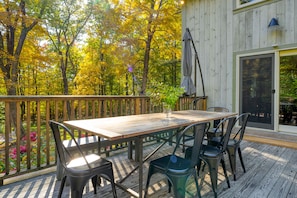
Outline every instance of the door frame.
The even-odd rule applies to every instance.
[[[254,56],[270,54],[274,54],[274,67],[272,71],[272,78],[274,82],[273,81],[272,88],[276,91],[273,95],[272,102],[273,112],[272,110],[273,115],[272,124],[273,128],[271,129],[263,128],[259,128],[255,126],[247,126],[249,127],[256,128],[268,131],[278,131],[279,127],[278,121],[279,107],[278,108],[279,100],[279,89],[276,89],[276,87],[279,87],[279,56],[277,51],[273,50],[268,50],[270,51],[264,51],[252,53],[247,53],[237,54],[236,57],[236,76],[235,87],[236,91],[235,98],[235,106],[236,112],[240,112],[240,76],[241,78],[240,69],[240,58],[250,56]]]

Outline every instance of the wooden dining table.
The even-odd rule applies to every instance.
[[[87,132],[97,136],[111,141],[116,140],[123,140],[123,142],[127,139],[135,138],[138,142],[137,147],[139,154],[138,166],[139,172],[139,187],[138,192],[132,191],[131,189],[127,188],[118,181],[117,185],[128,192],[135,197],[143,197],[143,149],[143,138],[158,132],[167,130],[171,130],[201,122],[207,122],[217,120],[236,115],[238,113],[228,112],[213,112],[197,110],[185,110],[183,111],[173,111],[170,117],[166,117],[166,113],[157,113],[134,115],[123,116],[102,118],[90,119],[76,120],[64,121],[64,124],[70,128]]]

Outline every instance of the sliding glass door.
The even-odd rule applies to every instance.
[[[288,131],[297,132],[297,50],[291,50],[289,51],[285,51],[280,53],[280,80],[279,109],[279,121],[280,127],[282,131]]]
[[[248,112],[252,113],[247,126],[261,128],[270,129],[274,129],[274,95],[275,91],[274,86],[274,54],[263,54],[265,55],[260,55],[241,57],[240,60],[240,70],[239,91],[240,89],[239,98],[239,109],[240,113]]]

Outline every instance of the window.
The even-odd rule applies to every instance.
[[[252,5],[258,3],[263,2],[268,0],[236,0],[236,8],[240,8]]]

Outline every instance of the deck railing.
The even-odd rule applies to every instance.
[[[49,119],[61,122],[65,120],[83,119],[94,118],[120,116],[138,114],[142,114],[154,112],[161,112],[162,107],[153,107],[150,101],[149,97],[135,96],[68,96],[63,95],[59,96],[4,96],[0,97],[0,186],[4,184],[3,181],[7,178],[53,166],[57,163],[55,147],[48,123]],[[184,110],[193,108],[192,104],[195,99],[194,97],[181,97],[176,105],[176,110]],[[205,98],[198,103],[196,109],[205,109],[206,105]],[[76,136],[85,136],[89,134],[83,132],[77,132]],[[68,139],[65,135],[64,139]]]

